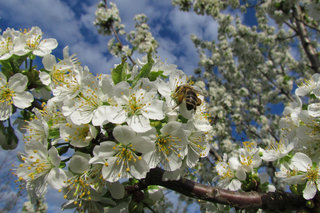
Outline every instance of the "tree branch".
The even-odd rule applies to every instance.
[[[316,49],[312,46],[305,26],[303,22],[300,21],[301,17],[301,8],[299,5],[294,8],[293,7],[294,22],[296,26],[296,31],[299,36],[301,42],[304,50],[311,64],[311,68],[316,72],[314,73],[319,73],[320,62],[318,57]]]
[[[165,171],[159,168],[155,168],[150,170],[145,179],[141,180],[138,186],[134,186],[131,190],[134,189],[141,190],[145,188],[150,185],[159,185],[193,198],[209,201],[210,202],[224,204],[239,208],[259,208],[267,210],[275,210],[279,211],[299,209],[305,205],[305,201],[302,196],[299,196],[291,193],[279,191],[275,192],[264,193],[252,191],[250,192],[241,192],[231,191],[212,186],[202,184],[183,178],[176,181],[163,181],[162,177]]]
[[[216,160],[220,161],[224,160],[222,158],[217,151],[213,148],[211,148],[209,152],[211,153],[209,154],[212,154],[215,158]]]

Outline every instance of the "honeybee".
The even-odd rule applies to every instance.
[[[196,110],[196,107],[201,105],[202,102],[200,98],[199,99],[197,94],[201,94],[198,91],[188,84],[184,84],[177,87],[174,94],[173,93],[173,97],[177,102],[177,106],[173,107],[175,108],[178,106],[185,100],[187,110],[189,110],[189,111],[193,109]]]

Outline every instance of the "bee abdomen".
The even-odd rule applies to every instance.
[[[198,100],[197,94],[194,91],[190,90],[188,91],[187,92],[186,97],[185,101],[186,99],[186,104],[187,110],[197,109],[196,108]]]

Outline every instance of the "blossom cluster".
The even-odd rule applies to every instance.
[[[280,121],[280,125],[282,132],[282,137],[280,141],[274,141],[258,148],[256,142],[243,142],[243,148],[229,148],[230,144],[226,144],[225,150],[229,150],[224,155],[223,160],[217,163],[215,168],[218,175],[215,179],[218,181],[217,185],[223,188],[233,190],[247,190],[248,183],[252,182],[253,178],[261,183],[265,182],[264,186],[266,191],[274,191],[275,187],[269,180],[267,174],[259,173],[257,169],[265,163],[272,162],[275,167],[278,168],[274,174],[277,179],[283,183],[290,185],[290,188],[293,193],[302,194],[306,200],[310,200],[314,198],[316,194],[320,189],[320,172],[319,165],[320,161],[319,154],[319,137],[320,97],[320,74],[314,74],[310,80],[306,80],[295,90],[296,100],[290,104],[284,109],[283,116]]]
[[[121,24],[121,19],[119,15],[119,11],[115,3],[111,2],[110,3],[110,8],[106,8],[105,4],[101,3],[99,4],[95,13],[96,18],[94,22],[95,25],[99,27],[98,30],[100,33],[109,35],[113,33],[114,32],[111,31],[116,30],[120,32],[120,34],[124,34],[123,30],[124,26],[125,25]]]
[[[219,187],[230,190],[235,191],[241,190],[248,191],[258,189],[255,187],[260,187],[260,190],[267,191],[275,191],[274,185],[268,181],[268,175],[265,173],[258,173],[258,169],[262,166],[262,161],[269,161],[271,156],[275,156],[267,149],[263,149],[257,146],[257,143],[253,141],[247,141],[242,143],[242,147],[232,150],[231,152],[225,153],[222,160],[217,162],[215,169],[218,175],[214,179]]]
[[[320,161],[319,154],[319,134],[320,100],[320,74],[314,74],[311,79],[303,81],[295,91],[296,100],[286,107],[283,113],[283,117],[280,121],[280,126],[282,129],[284,137],[293,142],[296,154],[292,157],[291,161],[281,164],[281,170],[277,175],[290,185],[297,187],[297,185],[303,185],[303,197],[308,200],[313,199],[320,187],[320,174],[319,165]]]
[[[48,184],[54,188],[64,193],[64,198],[69,200],[64,206],[65,208],[74,207],[78,210],[89,211],[93,209],[101,209],[106,206],[116,207],[115,199],[124,199],[124,185],[119,183],[133,178],[137,180],[144,178],[151,168],[162,167],[168,173],[163,178],[176,179],[184,170],[180,168],[194,167],[201,158],[207,156],[210,148],[211,128],[206,111],[206,104],[203,95],[197,94],[197,98],[201,99],[202,104],[189,111],[186,106],[185,97],[181,103],[177,101],[176,89],[180,86],[189,85],[188,77],[174,66],[166,64],[149,54],[136,65],[131,66],[125,61],[115,66],[111,73],[94,76],[87,67],[81,66],[74,54],[70,56],[68,46],[63,51],[63,59],[57,60],[55,56],[50,54],[51,50],[57,46],[56,40],[42,39],[39,27],[35,27],[23,34],[8,28],[1,37],[9,43],[2,45],[1,63],[16,59],[16,57],[29,57],[30,62],[37,56],[42,57],[42,63],[44,68],[37,72],[39,81],[51,92],[52,96],[46,103],[29,111],[31,117],[20,130],[24,132],[25,148],[25,153],[20,155],[21,164],[16,168],[16,173],[20,181],[26,182],[27,188],[30,194],[37,197],[44,195]],[[33,83],[34,79],[30,79],[22,72],[18,72],[10,77],[8,84],[6,73],[1,72],[1,94],[3,102],[0,109],[1,119],[6,121],[12,114],[12,105],[23,109],[30,106],[32,102],[39,102],[39,98],[26,91],[27,85]],[[31,50],[28,45],[31,41],[35,42]],[[20,47],[23,40],[25,42],[24,49]]]
[[[138,52],[143,53],[147,52],[151,49],[149,48],[157,49],[158,45],[157,41],[154,39],[150,31],[149,32],[149,27],[147,23],[147,17],[143,14],[139,14],[134,17],[134,19],[136,22],[135,26],[136,30],[137,31],[130,31],[129,35],[127,37],[128,40],[132,45],[137,47]]]
[[[0,61],[4,62],[12,57],[24,57],[31,54],[34,56],[38,56],[42,57],[47,54],[51,53],[52,49],[56,48],[58,44],[56,39],[42,39],[42,32],[40,28],[36,27],[32,27],[30,30],[26,30],[22,32],[14,30],[9,28],[4,31],[0,37]],[[11,71],[2,68],[2,72],[0,74],[0,121],[7,120],[12,114],[13,110],[13,105],[18,108],[24,109],[30,106],[33,101],[33,97],[30,93],[26,92],[28,84],[28,78],[24,75],[18,72],[13,75],[7,74]]]
[[[131,30],[128,34],[125,30],[125,25],[121,24],[121,20],[118,9],[116,4],[110,1],[110,6],[103,2],[98,5],[95,15],[94,25],[96,25],[99,33],[109,35],[113,34],[116,36],[108,41],[108,47],[109,51],[112,55],[120,57],[124,55],[129,56],[133,55],[134,51],[138,51],[140,53],[147,53],[151,51],[155,52],[158,47],[158,43],[152,35],[149,25],[147,23],[147,18],[145,14],[139,14],[134,17],[135,22],[135,30]],[[127,43],[128,44],[123,44],[120,40],[119,35],[123,36]]]

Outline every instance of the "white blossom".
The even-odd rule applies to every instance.
[[[26,54],[30,52],[32,52],[34,55],[42,57],[46,55],[51,53],[52,50],[56,48],[58,44],[56,40],[56,39],[49,38],[51,39],[43,39],[42,41],[42,34],[43,34],[40,28],[38,27],[32,27],[29,31],[25,32],[19,39],[19,42],[16,42],[16,44],[14,48],[14,54],[21,56]]]
[[[33,101],[33,97],[32,94],[26,91],[28,82],[28,78],[24,75],[20,73],[18,73],[10,77],[8,83],[6,77],[1,71],[0,76],[0,120],[5,120],[9,118],[12,114],[12,105],[22,109],[29,107]]]
[[[60,157],[57,150],[53,145],[48,151],[44,145],[36,141],[29,141],[25,146],[25,150],[26,154],[21,154],[21,158],[22,162],[17,169],[17,174],[20,181],[24,180],[33,185],[38,194],[44,194],[43,187],[48,183],[55,189],[60,189],[65,186],[66,181],[67,177],[64,171],[59,168],[60,164]]]
[[[103,164],[102,172],[103,178],[108,181],[113,182],[117,181],[121,178],[127,178],[134,177],[138,179],[144,178],[149,170],[149,167],[145,160],[144,155],[154,149],[154,144],[148,140],[148,138],[140,136],[129,127],[127,126],[116,126],[113,131],[113,135],[117,142],[107,141],[100,143],[100,145],[95,147],[94,152],[94,157],[90,161],[90,163],[95,164]]]
[[[158,99],[156,90],[147,90],[142,87],[138,86],[139,84],[132,89],[129,84],[125,82],[121,82],[116,85],[117,87],[114,100],[115,100],[116,104],[107,107],[108,113],[106,116],[108,121],[113,123],[120,124],[126,122],[134,131],[139,132],[145,132],[151,129],[150,123],[150,119],[159,120],[164,119],[163,105],[163,101]]]
[[[153,151],[146,154],[146,161],[151,169],[161,164],[166,171],[172,171],[176,170],[181,167],[183,159],[187,152],[186,146],[188,141],[182,126],[181,123],[175,121],[171,121],[161,128],[160,132],[161,133],[152,138],[155,144],[155,148]]]

